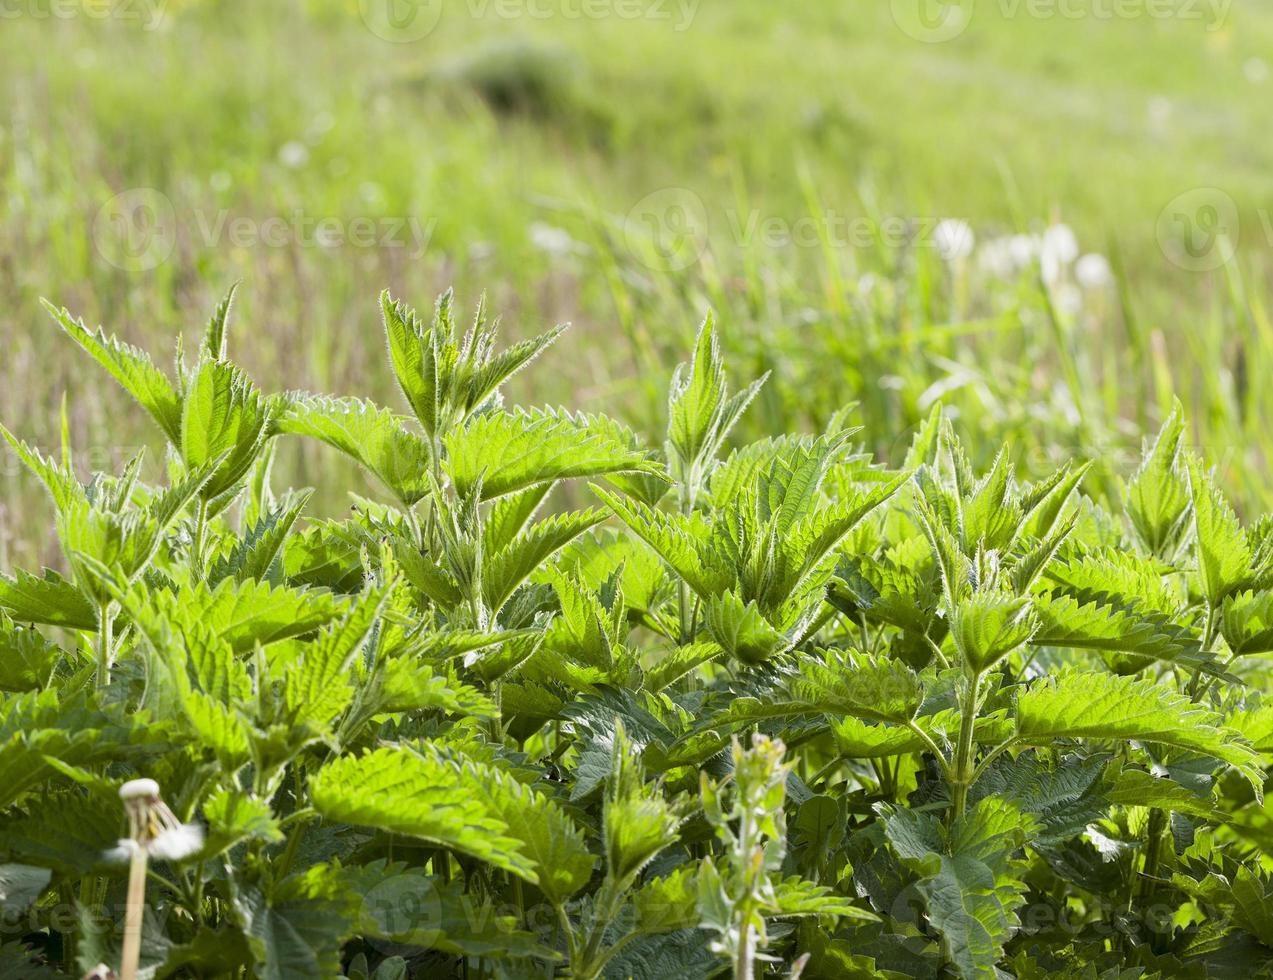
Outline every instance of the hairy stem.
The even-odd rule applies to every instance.
[[[208,518],[208,505],[206,500],[200,497],[197,507],[195,528],[192,553],[192,563],[197,575],[202,578],[204,571],[204,555]]]
[[[113,665],[112,634],[115,611],[114,602],[108,601],[99,606],[99,629],[97,639],[97,666],[96,683],[99,690],[109,685],[111,669]]]
[[[967,792],[973,780],[973,738],[977,716],[981,679],[981,672],[972,675],[962,707],[959,735],[951,782],[952,794],[952,804],[951,817],[952,821],[959,818],[965,811]]]

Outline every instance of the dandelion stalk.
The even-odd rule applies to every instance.
[[[137,980],[145,905],[145,888],[148,863],[151,856],[174,861],[183,859],[198,851],[203,845],[203,831],[196,825],[182,824],[161,798],[159,785],[155,780],[143,778],[125,782],[119,792],[129,819],[130,838],[120,841],[120,850],[129,854],[130,870],[119,980]]]

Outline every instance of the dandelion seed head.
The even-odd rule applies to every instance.
[[[117,841],[116,845],[102,853],[102,861],[111,865],[123,865],[129,863],[140,846],[133,838],[124,838]]]
[[[567,255],[575,251],[576,243],[568,232],[558,227],[541,222],[535,222],[530,225],[528,230],[531,243],[540,250],[550,255],[559,256]]]
[[[281,164],[290,169],[298,169],[306,164],[309,159],[309,151],[305,144],[295,139],[284,144],[279,150],[278,159]]]
[[[149,851],[152,857],[163,860],[176,861],[182,860],[202,849],[204,841],[204,833],[200,826],[193,824],[181,824],[174,827],[164,829],[150,842]]]
[[[1113,281],[1113,274],[1109,261],[1102,255],[1094,253],[1089,253],[1080,257],[1077,261],[1074,268],[1075,279],[1079,285],[1085,289],[1094,290],[1103,288]]]
[[[120,798],[126,802],[134,800],[158,800],[160,792],[159,784],[155,780],[147,778],[140,778],[127,781],[120,787],[119,792]]]
[[[975,235],[971,227],[965,222],[959,219],[945,219],[938,223],[933,232],[934,245],[944,260],[951,262],[963,259],[972,253],[975,243]]]

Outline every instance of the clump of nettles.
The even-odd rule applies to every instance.
[[[1185,439],[1183,412],[1174,410],[1125,487],[1076,463],[1023,480],[1006,448],[981,472],[938,406],[901,459],[876,462],[856,440],[846,407],[819,433],[740,443],[737,426],[762,384],[730,385],[711,321],[671,380],[666,429],[656,445],[609,416],[505,406],[500,386],[554,344],[560,330],[501,349],[486,309],[462,326],[446,294],[427,317],[385,294],[381,309],[401,411],[358,398],[260,391],[228,355],[229,296],[170,373],[144,353],[56,311],[64,330],[136,400],[168,444],[154,484],[140,454],[116,472],[85,475],[68,440],[50,457],[0,426],[0,434],[50,492],[63,570],[0,575],[0,905],[27,930],[0,948],[0,975],[199,976],[397,980],[439,976],[621,978],[896,977],[1209,976],[1273,971],[1272,883],[1263,792],[1273,748],[1273,518],[1243,522]],[[277,443],[311,438],[357,462],[380,486],[339,518],[308,514],[309,489],[275,491],[271,464]],[[164,803],[154,779],[130,778],[121,789],[129,836],[111,849],[122,819],[103,789],[141,773],[161,776],[189,824]],[[91,911],[123,895],[123,870],[102,856],[129,865],[123,923],[99,923]]]

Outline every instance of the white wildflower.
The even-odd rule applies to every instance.
[[[304,166],[309,160],[309,151],[305,144],[299,141],[294,140],[286,142],[280,149],[278,156],[279,162],[284,166],[290,169],[298,169]]]
[[[1055,290],[1053,297],[1054,302],[1059,310],[1068,315],[1076,315],[1082,310],[1083,304],[1082,292],[1072,284],[1064,284]]]
[[[1089,253],[1080,257],[1077,261],[1074,268],[1075,279],[1079,285],[1085,289],[1094,290],[1103,288],[1113,281],[1113,274],[1109,261],[1102,255],[1094,253]]]
[[[1042,254],[1054,256],[1061,263],[1068,264],[1074,261],[1079,255],[1079,245],[1074,231],[1067,224],[1059,223],[1050,226],[1043,234],[1040,246],[1040,250]]]
[[[1073,230],[1066,224],[1056,224],[1051,226],[1043,233],[1039,247],[1039,258],[1044,279],[1048,282],[1054,283],[1060,280],[1064,271],[1079,255],[1079,245]]]
[[[1000,237],[987,242],[978,250],[978,263],[981,269],[993,278],[1004,280],[1011,279],[1023,264],[1018,262],[1014,255],[1012,238]]]
[[[570,254],[576,250],[576,242],[568,232],[558,227],[541,222],[534,222],[529,227],[529,236],[532,244],[541,251],[554,256],[562,256]]]
[[[1013,235],[1010,240],[1010,251],[1013,261],[1018,269],[1026,268],[1033,262],[1039,252],[1040,242],[1037,236],[1022,233]]]
[[[972,253],[975,243],[975,236],[971,227],[964,221],[957,219],[944,219],[936,225],[933,234],[933,242],[942,258],[948,262],[952,262],[964,259]]]

